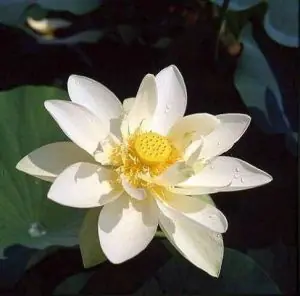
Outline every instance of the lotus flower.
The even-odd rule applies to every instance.
[[[229,150],[245,131],[250,122],[250,117],[242,114],[222,114],[216,116],[204,113],[188,115],[184,117],[187,103],[187,96],[185,84],[180,72],[175,66],[170,66],[159,72],[156,76],[149,74],[144,77],[135,98],[126,99],[122,104],[113,93],[100,83],[86,77],[71,75],[68,81],[68,91],[72,102],[59,100],[45,101],[45,107],[72,142],[62,142],[46,145],[30,153],[18,163],[17,169],[39,178],[53,183],[48,193],[48,198],[65,206],[81,208],[89,208],[103,206],[99,216],[98,229],[100,244],[107,258],[113,263],[121,263],[135,256],[145,249],[153,238],[159,226],[176,249],[188,260],[211,275],[217,277],[220,271],[224,248],[221,234],[227,230],[227,219],[212,203],[206,201],[204,195],[217,192],[242,190],[263,185],[273,180],[270,175],[239,159],[220,155]]]

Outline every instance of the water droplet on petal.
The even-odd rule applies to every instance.
[[[236,179],[240,176],[238,174],[234,174],[233,178],[234,176],[234,179]]]
[[[211,164],[210,169],[214,169],[214,165],[212,165]]]
[[[38,222],[35,222],[31,224],[28,230],[28,234],[32,237],[34,238],[36,237],[40,237],[46,234],[47,232],[45,228]]]
[[[235,168],[235,172],[240,172],[240,168],[236,167],[238,168]]]
[[[240,179],[241,183],[244,183],[246,181],[242,178]]]
[[[217,143],[217,144],[219,147],[221,143],[220,142],[219,140]]]

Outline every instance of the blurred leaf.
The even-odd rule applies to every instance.
[[[78,15],[87,13],[92,11],[99,7],[102,2],[102,0],[37,0],[37,3],[41,5],[43,7],[50,10],[68,11],[74,14],[78,14]]]
[[[267,33],[272,39],[281,44],[286,46],[293,47],[298,47],[299,45],[299,1],[291,0],[272,0],[267,2],[269,7],[267,14],[265,15],[264,26]]]
[[[285,294],[292,294],[296,293],[297,284],[297,280],[296,276],[297,272],[297,246],[286,246],[281,242],[277,242],[264,248],[260,249],[249,249],[247,252],[248,255],[256,261],[259,265],[263,267],[266,272],[284,289]]]
[[[48,13],[48,11],[42,8],[38,5],[30,5],[26,11],[26,17],[30,17],[36,20],[40,20],[46,18]]]
[[[41,250],[37,250],[29,259],[29,260],[26,265],[26,270],[30,269],[31,268],[37,264],[48,256],[57,251],[60,248],[57,246],[51,246]]]
[[[117,25],[117,30],[119,33],[124,43],[127,45],[131,44],[134,40],[135,39],[137,38],[139,34],[139,30],[136,28],[132,26],[128,25],[119,25],[118,27]]]
[[[229,2],[228,9],[237,11],[244,10],[245,10],[262,2],[262,0],[230,0]],[[222,6],[224,2],[224,0],[209,0],[213,3],[218,4],[216,5]]]
[[[65,38],[57,38],[49,39],[51,40],[42,37],[35,34],[35,38],[37,38],[39,43],[42,44],[49,44],[53,45],[54,44],[58,45],[63,44],[67,44],[88,43],[94,43],[98,41],[103,37],[104,33],[103,31],[97,30],[89,30],[81,32],[78,33]]]
[[[90,12],[94,10],[100,6],[102,2],[101,0],[38,0],[34,1],[30,0],[0,0],[0,23],[8,25],[15,26],[24,24],[25,20],[27,16],[27,8],[29,8],[28,12],[31,17],[37,18],[33,16],[38,16],[38,18],[42,18],[42,15],[46,14],[45,10],[68,11],[72,13],[77,15],[84,14]]]
[[[159,271],[155,276],[138,291],[135,295],[144,295],[151,285],[152,295],[224,295],[222,294],[230,295],[235,294],[239,295],[262,294],[280,294],[278,287],[268,276],[249,256],[232,249],[226,248],[221,273],[218,279],[211,277],[199,269],[192,265],[182,257],[174,257],[163,267]]]
[[[166,48],[171,44],[172,40],[172,39],[167,37],[163,37],[161,38],[157,41],[157,42],[152,45],[155,48],[164,49]]]
[[[299,47],[299,1],[295,0],[272,0],[268,1],[258,0],[230,0],[229,2],[228,9],[234,11],[243,11],[253,7],[262,2],[267,2],[268,8],[264,21],[264,26],[267,33],[272,39],[281,44],[286,46],[293,47]],[[210,0],[219,6],[223,6],[224,0]]]
[[[4,251],[4,259],[0,260],[0,289],[8,289],[13,287],[13,286],[19,279],[26,270],[26,266],[31,257],[31,256],[37,251],[20,245],[16,245],[8,248]]]
[[[258,109],[265,118],[264,122],[262,119],[256,120],[257,112],[251,114],[253,117],[255,122],[259,125],[261,129],[268,133],[283,133],[288,132],[290,128],[288,119],[284,112],[282,97],[277,82],[267,61],[254,40],[252,36],[252,29],[250,25],[247,25],[243,30],[241,38],[244,48],[238,62],[237,68],[235,74],[235,84],[245,105],[247,106],[249,110]]]
[[[79,273],[69,277],[57,286],[53,293],[53,295],[76,295],[80,294],[81,289],[83,288],[94,273],[96,271],[88,271],[90,272],[85,272]]]
[[[98,235],[98,219],[100,211],[100,208],[93,208],[88,211],[85,217],[79,233],[79,242],[81,254],[84,266],[86,268],[92,267],[101,263],[105,261],[106,258],[101,248]]]
[[[158,282],[156,279],[151,279],[144,284],[142,288],[137,291],[139,292],[132,294],[135,296],[161,296],[168,295],[168,294],[166,294],[162,291]],[[174,295],[179,295],[177,294],[172,294]]]
[[[297,157],[299,153],[298,150],[299,150],[298,141],[298,133],[296,132],[291,132],[286,134],[286,146],[291,153],[295,156]]]
[[[237,39],[239,37],[241,32],[244,27],[249,21],[251,18],[255,17],[259,19],[263,20],[265,13],[267,9],[267,6],[265,2],[260,1],[260,5],[251,6],[251,7],[241,11],[233,10],[228,10],[226,13],[226,22],[227,26],[229,29],[234,35]]]
[[[7,25],[13,26],[20,25],[24,23],[26,18],[25,13],[24,13],[28,5],[28,1],[16,0],[1,0],[0,3],[0,23]]]
[[[0,92],[0,135],[1,139],[0,152],[0,246],[5,247],[14,244],[21,244],[28,247],[40,249],[55,245],[62,246],[72,246],[78,244],[78,230],[81,224],[85,211],[62,206],[47,199],[47,192],[50,184],[16,170],[15,166],[20,159],[35,149],[52,142],[64,140],[65,137],[43,106],[44,100],[53,99],[63,99],[67,96],[65,92],[52,87],[45,87],[23,86],[4,92]]]

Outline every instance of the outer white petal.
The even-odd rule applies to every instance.
[[[192,263],[212,276],[218,277],[221,267],[224,251],[222,235],[211,230],[188,218],[157,200],[158,205],[161,211],[160,213],[159,222],[160,226],[170,241],[183,256]]]
[[[133,106],[135,101],[135,97],[131,97],[133,98],[128,98],[123,101],[123,109],[126,115],[127,114],[128,114],[130,110],[131,110]]]
[[[122,175],[121,177],[123,189],[127,192],[128,195],[138,200],[142,200],[146,198],[147,196],[146,190],[142,188],[136,188],[131,185],[126,179],[126,177]]]
[[[176,146],[180,149],[187,147],[192,142],[199,139],[204,136],[206,136],[212,132],[220,123],[220,121],[217,117],[210,114],[204,113],[194,114],[186,116],[178,120],[169,131],[168,136]]]
[[[230,184],[226,185],[228,186],[220,187],[178,187],[174,186],[168,188],[169,191],[176,194],[189,195],[198,195],[196,196],[209,194],[216,193],[222,191],[222,189],[226,189],[228,188]]]
[[[243,135],[250,123],[251,119],[248,115],[242,114],[222,114],[216,116],[221,122],[212,133],[204,137],[204,143],[203,148],[201,152],[200,157],[205,159],[209,159],[213,157],[224,153],[230,149],[240,138]]]
[[[221,157],[217,157],[211,161],[207,164],[195,174],[183,182],[176,185],[182,187],[223,187],[229,185],[233,178],[233,173],[234,167],[232,163],[228,162],[227,158]]]
[[[56,121],[65,134],[76,144],[80,147],[85,150],[92,155],[98,149],[101,142],[103,140],[108,136],[109,132],[106,125],[101,122],[98,118],[84,107],[71,102],[64,101],[58,100],[51,100],[45,102],[45,107],[52,116]]]
[[[204,167],[198,174],[193,176],[185,181],[176,185],[179,188],[169,189],[173,192],[181,194],[195,195],[209,193],[213,193],[221,191],[232,191],[248,189],[264,185],[272,181],[272,177],[265,172],[239,159],[225,156],[221,156],[216,158],[209,164]],[[205,188],[209,190],[203,192]]]
[[[123,110],[122,104],[115,95],[110,90],[100,83],[92,79],[83,76],[75,75],[71,75],[68,80],[68,89],[69,95],[72,101],[86,108],[100,119],[103,124],[106,124],[108,129],[113,133],[119,135],[120,131],[120,118],[122,114]]]
[[[72,164],[79,162],[93,162],[93,158],[85,151],[80,148],[71,142],[59,142],[55,143],[52,143],[41,147],[33,151],[19,161],[16,167],[17,169],[26,173],[34,176],[43,180],[53,182],[58,175],[66,168]]]
[[[213,200],[210,195],[204,194],[205,195],[194,196],[194,197],[199,199],[203,202],[209,204],[207,205],[216,206]]]
[[[156,76],[156,80],[158,95],[158,99],[151,127],[153,131],[155,131],[161,134],[166,135],[170,129],[175,123],[178,119],[182,118],[185,112],[187,103],[187,94],[185,84],[182,76],[180,72],[176,66],[172,65],[159,72]]]
[[[142,81],[135,99],[133,104],[129,112],[122,122],[121,129],[123,137],[127,138],[128,133],[132,133],[139,127],[147,130],[150,126],[153,114],[157,101],[157,92],[156,87],[155,78],[152,74],[147,74]]]
[[[67,206],[79,208],[87,208],[100,206],[116,199],[122,194],[121,188],[113,187],[109,181],[114,179],[116,177],[114,172],[110,170],[102,168],[95,164],[79,162],[70,166],[61,173],[55,180],[48,193],[48,198],[60,204]]]
[[[114,202],[104,206],[100,213],[98,229],[100,242],[102,249],[106,256],[111,262],[116,264],[121,263],[135,256],[145,249],[154,236],[158,225],[158,209],[154,201],[151,197],[141,201],[131,199],[126,193]]]
[[[232,168],[231,172],[232,180],[229,186],[221,189],[220,191],[235,191],[248,189],[261,186],[266,184],[272,181],[272,176],[265,172],[242,160],[235,158],[222,156],[217,158],[222,158],[225,163],[228,163],[228,167]]]
[[[121,103],[118,99],[113,92],[100,83],[92,79],[83,76],[75,75],[71,75],[68,80],[68,90],[70,97],[73,102],[83,106],[93,113],[101,119],[101,121],[106,122],[114,118],[120,117],[123,111],[123,108]]]
[[[180,195],[167,192],[165,197],[162,201],[165,205],[170,207],[175,210],[194,221],[210,229],[219,233],[223,233],[227,231],[228,223],[226,218],[221,211],[220,211],[214,206],[210,205],[198,198],[185,195]]]

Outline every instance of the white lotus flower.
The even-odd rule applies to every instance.
[[[17,165],[18,169],[41,179],[53,182],[48,194],[50,199],[60,204],[73,207],[84,208],[103,206],[99,218],[99,238],[102,249],[109,260],[114,263],[121,263],[139,254],[150,242],[154,236],[159,225],[175,248],[188,260],[211,275],[218,276],[223,258],[223,246],[222,235],[227,229],[227,221],[223,214],[211,203],[204,199],[206,194],[222,191],[237,191],[260,186],[271,181],[272,177],[266,173],[239,159],[220,155],[230,149],[245,131],[249,124],[251,117],[241,114],[225,114],[214,116],[206,113],[183,116],[186,110],[187,98],[185,84],[179,70],[174,66],[169,66],[154,76],[149,74],[145,76],[135,98],[125,100],[123,106],[114,94],[101,84],[85,77],[73,75],[68,79],[68,90],[72,102],[56,100],[46,101],[44,105],[64,132],[73,141],[49,144],[34,151],[22,159]],[[204,195],[199,198],[192,195]]]

